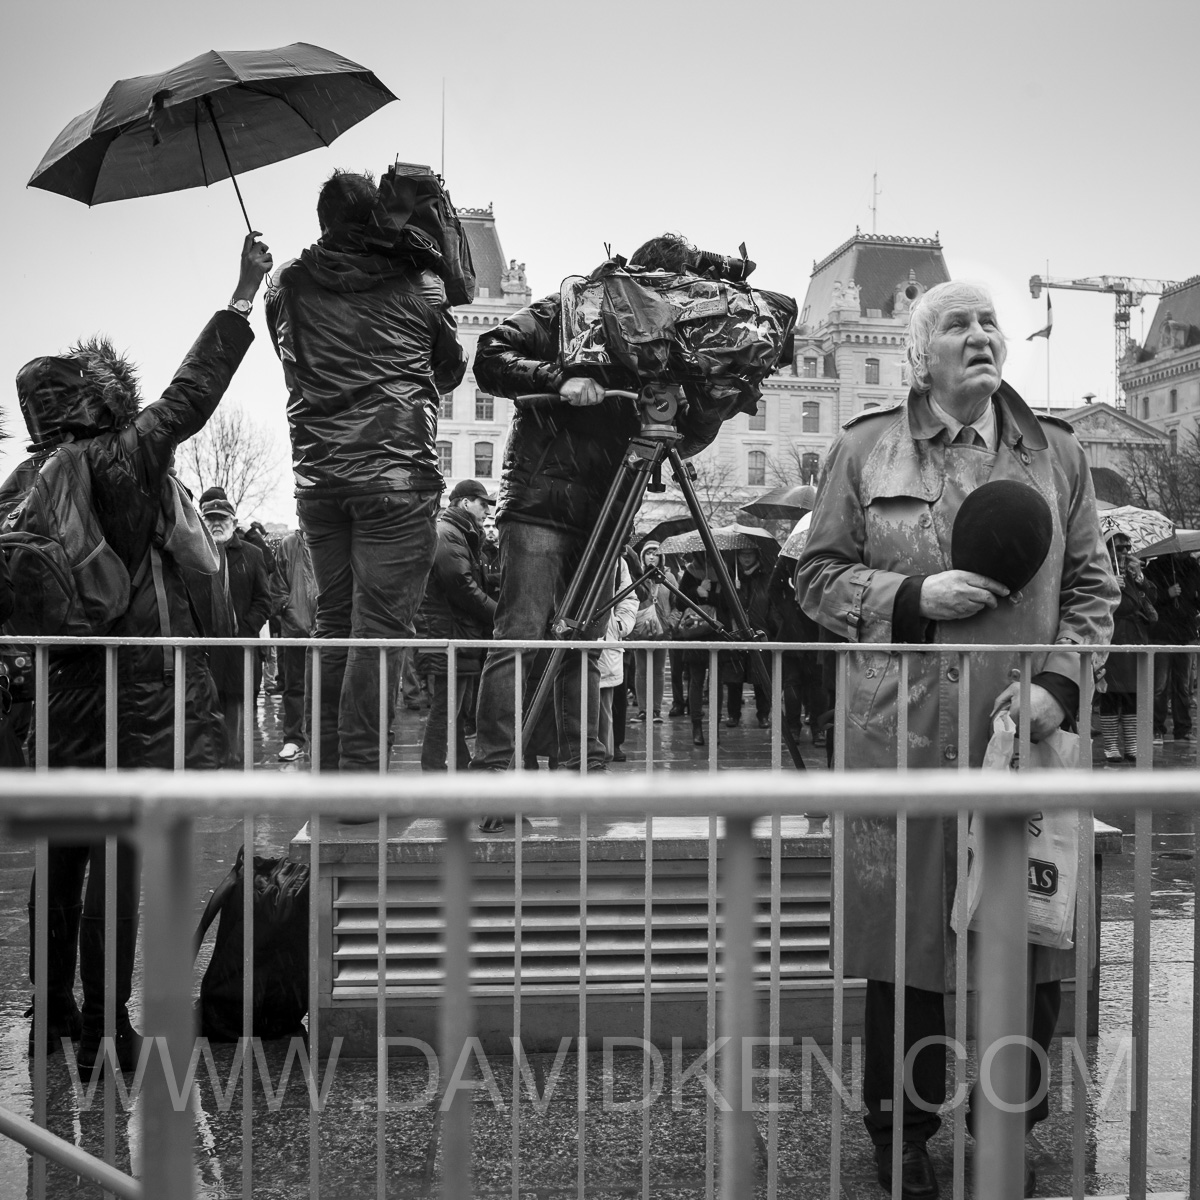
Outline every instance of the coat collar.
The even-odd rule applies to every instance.
[[[1044,431],[1033,412],[1014,389],[1003,381],[992,399],[998,410],[999,436],[1011,449],[1022,445],[1029,450],[1045,450],[1048,444]],[[937,436],[946,426],[934,413],[927,393],[910,390],[907,402],[909,431],[914,440],[929,440]]]

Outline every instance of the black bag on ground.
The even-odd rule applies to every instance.
[[[300,1033],[308,1005],[308,951],[309,867],[286,858],[269,859],[253,857],[254,952],[251,1034],[267,1041]],[[234,866],[210,896],[196,933],[194,946],[197,953],[210,924],[220,915],[214,950],[202,981],[198,1011],[200,1035],[217,1042],[235,1042],[242,1036],[243,978],[243,905],[244,851],[240,848]]]

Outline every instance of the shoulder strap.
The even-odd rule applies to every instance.
[[[201,916],[193,941],[193,958],[197,954],[207,932],[219,913],[226,900],[237,885],[239,872],[245,858],[240,848],[238,857],[230,870],[214,890],[209,899]]]

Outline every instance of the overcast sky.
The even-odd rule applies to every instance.
[[[442,79],[446,80],[444,174],[459,206],[494,206],[505,254],[525,262],[535,297],[603,259],[605,241],[624,253],[662,229],[678,230],[703,247],[732,253],[742,239],[760,265],[753,282],[803,298],[812,264],[871,221],[872,174],[879,176],[878,233],[941,237],[951,275],[990,283],[1011,344],[1006,378],[1036,405],[1047,396],[1045,342],[1023,340],[1045,322],[1045,301],[1029,298],[1028,276],[1123,274],[1179,281],[1200,270],[1196,230],[1195,63],[1200,7],[1194,0],[1156,0],[1120,7],[1083,0],[991,3],[859,0],[855,3],[494,2],[210,1],[193,6],[126,0],[17,0],[1,6],[0,33],[8,52],[0,83],[0,109],[6,116],[0,172],[0,218],[6,241],[4,329],[0,345],[4,424],[12,436],[0,466],[11,467],[25,435],[9,381],[23,362],[99,331],[141,363],[145,396],[155,399],[207,316],[230,299],[244,227],[231,184],[89,208],[25,184],[56,134],[120,78],[163,70],[209,49],[261,49],[307,40],[371,68],[400,97],[325,149],[252,172],[240,181],[250,216],[281,263],[316,238],[316,189],[334,167],[383,169],[394,158],[440,164]],[[1055,291],[1050,393],[1057,406],[1113,397],[1113,302],[1109,296]],[[257,339],[228,393],[286,443],[283,384],[258,304],[252,317]],[[287,479],[261,517],[295,523]],[[1149,326],[1154,300],[1148,300],[1131,333]]]

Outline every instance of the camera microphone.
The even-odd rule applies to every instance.
[[[755,270],[756,262],[747,258],[745,242],[739,248],[741,258],[735,258],[703,250],[696,250],[692,257],[691,265],[696,274],[712,273],[717,277],[733,282],[742,282]]]

